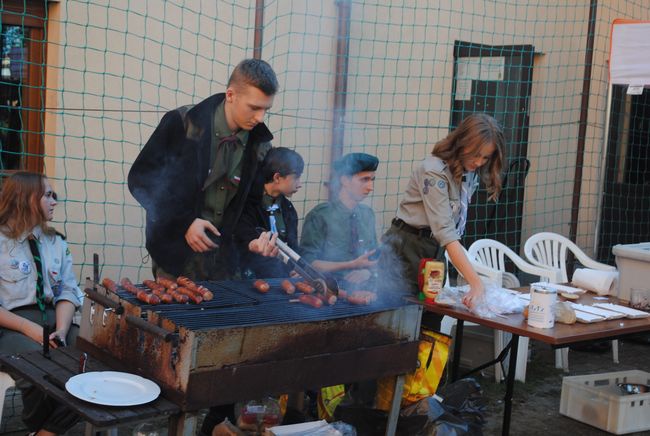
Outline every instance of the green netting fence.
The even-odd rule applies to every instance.
[[[253,1],[147,0],[43,1],[1,1],[0,152],[3,172],[24,168],[43,170],[53,181],[61,199],[54,225],[66,234],[82,279],[91,275],[92,253],[99,253],[103,275],[141,279],[150,276],[150,261],[144,248],[144,212],[127,190],[126,179],[130,166],[165,111],[223,91],[230,71],[241,59],[258,54],[275,68],[282,88],[266,121],[275,135],[274,144],[296,149],[307,161],[302,190],[293,199],[301,218],[328,195],[324,184],[332,157],[352,150],[376,154],[380,160],[375,189],[368,201],[377,213],[378,235],[389,225],[414,164],[424,158],[435,143],[470,112],[489,112],[504,125],[508,142],[504,193],[497,204],[487,203],[481,192],[472,207],[466,242],[485,237],[501,240],[519,252],[526,238],[539,231],[552,231],[571,237],[592,256],[612,264],[611,245],[650,240],[650,144],[650,92],[630,97],[622,85],[613,88],[611,114],[606,113],[610,27],[614,18],[650,19],[647,0],[612,1],[466,0],[460,1],[372,0],[275,0]]]

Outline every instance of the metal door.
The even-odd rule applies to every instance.
[[[645,88],[641,95],[626,95],[627,86],[615,85],[613,89],[609,141],[607,151],[598,248],[597,257],[600,261],[613,264],[612,246],[618,244],[627,244],[650,241],[650,90]]]
[[[497,203],[487,201],[487,193],[483,185],[472,200],[468,213],[468,221],[463,243],[466,247],[476,240],[484,238],[496,239],[518,252],[520,247],[525,178],[528,171],[527,149],[529,118],[528,108],[532,85],[534,47],[530,45],[510,46],[492,46],[456,41],[454,49],[454,74],[451,119],[452,130],[470,113],[483,112],[495,117],[504,128],[506,143],[504,166],[504,188]]]

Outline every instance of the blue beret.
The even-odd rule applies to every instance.
[[[349,153],[334,162],[333,167],[336,173],[340,175],[350,176],[365,171],[376,171],[379,162],[377,157],[364,153]]]

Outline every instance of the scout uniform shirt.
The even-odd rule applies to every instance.
[[[0,305],[7,310],[36,304],[36,287],[37,271],[28,241],[29,232],[17,239],[13,239],[0,232]],[[42,262],[44,281],[44,293],[46,301],[56,303],[61,300],[71,301],[77,308],[81,305],[83,297],[73,270],[72,258],[66,242],[58,235],[45,235],[40,227],[36,227],[32,232],[38,243],[38,247]]]
[[[430,228],[433,235],[442,248],[449,243],[460,239],[464,230],[469,200],[478,186],[478,179],[474,173],[466,173],[465,181],[460,186],[454,182],[453,177],[446,163],[436,156],[429,156],[413,171],[397,213],[397,217],[416,229]],[[461,203],[461,198],[466,201]]]
[[[375,229],[375,218],[374,213],[370,207],[360,204],[351,211],[337,199],[317,206],[306,215],[302,231],[300,249],[302,257],[309,263],[318,260],[341,262],[355,259],[366,252],[376,248],[377,244]],[[351,270],[338,271],[335,275],[342,276]]]
[[[212,144],[210,156],[211,161],[210,172],[204,183],[204,205],[201,217],[219,228],[222,222],[224,212],[228,205],[235,196],[240,182],[244,149],[248,140],[249,132],[242,129],[236,135],[232,136],[227,124],[225,113],[225,100],[216,109],[213,121],[213,129]]]

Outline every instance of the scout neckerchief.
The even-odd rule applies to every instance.
[[[36,294],[37,304],[42,314],[43,324],[47,323],[47,317],[45,303],[43,269],[42,262],[38,248],[38,241],[34,235],[30,234],[28,238],[29,247],[33,257],[36,268],[37,277],[36,284]]]
[[[271,205],[267,207],[267,211],[269,212],[269,221],[270,231],[273,233],[278,233],[277,220],[275,214],[275,212],[281,207],[276,203],[272,203]]]
[[[470,201],[470,187],[474,182],[474,173],[465,173],[461,183],[460,204],[459,219],[456,227],[458,235],[462,237],[465,231],[467,219],[468,206]]]
[[[233,134],[221,138],[217,144],[214,162],[212,170],[204,183],[204,188],[208,186],[215,181],[219,180],[223,177],[227,175],[227,172],[231,170],[237,156],[236,150],[241,142],[238,136]]]
[[[354,257],[358,256],[361,246],[359,238],[359,225],[356,213],[350,213],[350,252]]]

